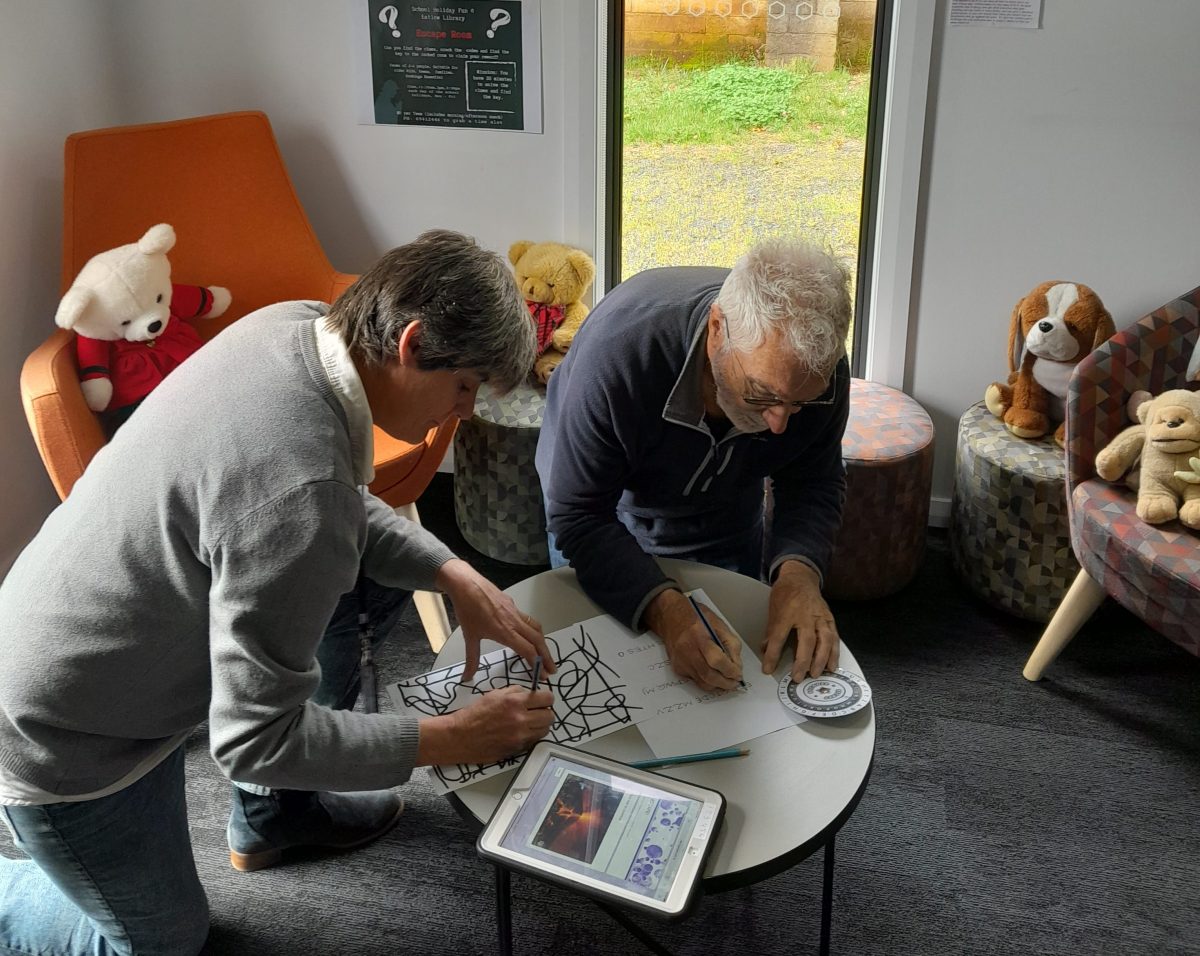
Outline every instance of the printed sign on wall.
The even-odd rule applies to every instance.
[[[542,132],[541,100],[540,19],[536,0],[368,0],[364,3],[369,33],[370,116],[361,117],[363,122],[385,125],[454,127]]]

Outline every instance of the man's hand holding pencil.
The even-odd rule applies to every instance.
[[[548,733],[554,718],[553,708],[554,695],[549,688],[534,690],[521,683],[486,692],[467,707],[440,716],[423,718],[420,723],[417,764],[472,764],[493,762],[527,750]]]
[[[651,602],[644,615],[646,625],[663,640],[674,672],[706,691],[732,689],[742,684],[741,641],[715,612],[674,589],[661,592]]]
[[[465,708],[421,721],[418,748],[418,765],[449,763],[489,763],[527,750],[548,733],[554,721],[554,692],[540,686],[544,669],[543,656],[537,655],[530,670],[530,684],[528,689],[520,682],[487,692]]]

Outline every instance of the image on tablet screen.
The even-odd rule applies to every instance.
[[[622,793],[598,781],[585,779],[574,774],[567,774],[549,812],[534,836],[533,845],[591,864],[622,797]]]
[[[700,802],[622,780],[618,786],[608,774],[577,766],[568,766],[553,756],[501,842],[506,847],[598,881],[658,900],[666,900],[699,816]]]

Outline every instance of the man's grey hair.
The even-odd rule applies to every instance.
[[[725,319],[725,347],[744,353],[758,347],[772,334],[781,333],[805,371],[828,377],[844,354],[851,313],[847,270],[835,257],[820,248],[804,241],[773,239],[758,243],[737,261],[718,293],[717,304]]]
[[[449,230],[431,230],[385,254],[332,304],[328,319],[354,356],[378,366],[396,358],[399,338],[411,321],[422,322],[416,361],[422,370],[460,369],[477,371],[498,393],[508,392],[528,376],[536,356],[536,336],[530,315],[507,263],[499,256],[480,247],[472,238]]]

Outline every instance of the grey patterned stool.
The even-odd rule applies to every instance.
[[[1065,497],[1065,455],[1050,435],[1037,441],[1013,437],[981,402],[966,411],[960,421],[957,444],[955,482],[950,525],[950,542],[953,565],[970,589],[990,603],[1021,618],[1041,622],[1048,621],[1080,569],[1071,548]]]
[[[544,390],[523,384],[503,398],[492,394],[485,383],[479,390],[472,419],[460,423],[454,438],[454,495],[456,524],[470,546],[496,560],[525,565],[549,564],[544,507],[534,459],[545,402]]]

